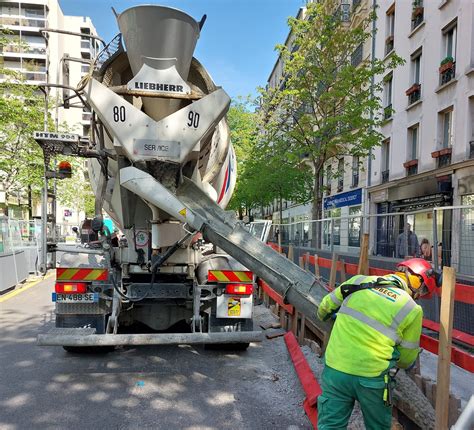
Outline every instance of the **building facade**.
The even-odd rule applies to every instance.
[[[387,60],[396,52],[406,63],[385,76],[378,77],[383,83],[383,93],[377,95],[382,99],[384,123],[379,131],[383,137],[380,146],[373,149],[372,157],[362,161],[348,157],[335,158],[331,164],[326,166],[323,217],[335,219],[324,226],[323,246],[342,252],[359,247],[361,230],[371,228],[371,253],[386,257],[396,257],[396,239],[408,222],[416,233],[431,243],[442,242],[450,249],[459,248],[462,244],[447,243],[453,238],[466,237],[455,230],[462,224],[461,216],[469,220],[474,217],[464,212],[439,211],[436,221],[440,233],[434,238],[431,208],[474,204],[474,8],[472,0],[376,0],[377,28],[374,45],[371,38],[354,52],[351,60],[355,65],[362,61],[370,61],[372,55]],[[352,27],[373,11],[373,2],[368,0],[341,1],[342,16]],[[284,202],[282,223],[303,223],[311,219],[311,205],[294,205]],[[283,67],[279,58],[268,81],[269,86],[276,86],[281,78]],[[358,217],[363,214],[380,215],[363,226]],[[280,223],[279,214],[273,206],[273,220]],[[302,229],[300,225],[290,229],[289,237]]]
[[[433,220],[428,209],[435,207],[466,205],[474,203],[474,8],[472,0],[394,1],[378,0],[377,16],[376,57],[389,58],[394,51],[407,62],[392,73],[382,77],[384,84],[383,100],[385,121],[380,131],[384,137],[382,145],[374,150],[371,173],[371,185],[368,189],[371,213],[381,214],[388,213],[412,214],[408,216],[393,216],[371,228],[376,229],[376,242],[372,246],[376,254],[389,257],[396,256],[396,250],[383,244],[394,242],[390,237],[393,232],[404,228],[404,223],[410,223],[412,230],[420,233],[432,244],[434,239],[431,227]],[[457,248],[452,244],[446,244],[450,237],[460,237],[455,230],[460,223],[459,215],[452,211],[440,211],[437,221],[439,231],[437,240],[450,248]]]
[[[57,0],[2,0],[0,4],[0,26],[9,32],[5,37],[11,39],[12,43],[7,43],[0,54],[0,68],[11,69],[22,73],[27,84],[36,85],[48,82],[76,87],[80,80],[89,70],[88,62],[94,57],[100,47],[98,42],[88,36],[98,34],[89,17],[70,16],[64,15]],[[49,94],[55,105],[50,111],[57,130],[66,130],[82,135],[88,135],[90,126],[90,112],[84,109],[77,98],[68,98],[74,95],[73,91],[51,88]],[[27,213],[24,207],[27,203],[26,195],[9,196],[0,190],[0,208],[8,204],[10,218],[25,218]],[[84,215],[71,208],[57,207],[57,223],[69,222],[77,225]],[[56,32],[45,33],[46,38],[39,33],[42,28],[54,29],[84,34],[80,37]]]

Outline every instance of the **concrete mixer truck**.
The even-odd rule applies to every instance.
[[[61,345],[68,350],[89,347],[110,347],[122,345],[198,343],[211,344],[229,344],[242,349],[261,338],[261,332],[254,330],[252,319],[255,274],[262,277],[291,302],[310,315],[324,293],[316,279],[265,245],[236,220],[234,214],[224,210],[232,195],[236,180],[237,166],[225,116],[231,100],[222,88],[216,86],[206,69],[192,56],[206,17],[198,22],[184,12],[166,7],[148,5],[133,7],[115,15],[121,33],[115,40],[116,50],[109,43],[91,64],[90,70],[74,91],[92,112],[91,136],[87,139],[70,134],[38,132],[34,135],[47,157],[59,154],[87,157],[89,176],[96,199],[96,216],[91,225],[101,239],[93,245],[62,248],[56,244],[49,245],[49,250],[63,253],[56,267],[57,277],[53,299],[56,303],[56,328],[38,337],[40,345]],[[125,236],[113,242],[101,219],[102,209],[109,214]]]

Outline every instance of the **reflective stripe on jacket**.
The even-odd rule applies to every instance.
[[[421,333],[423,312],[407,292],[405,281],[395,275],[386,275],[381,277],[356,275],[324,297],[318,309],[318,317],[322,320],[326,320],[337,311],[337,316],[325,354],[326,363],[332,368],[349,374],[368,377],[376,377],[395,365],[401,368],[407,368],[414,362],[419,352],[419,341]],[[356,291],[343,299],[341,286],[347,284],[362,284],[364,283],[378,283],[373,288]]]

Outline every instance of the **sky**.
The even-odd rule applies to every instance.
[[[306,2],[305,0],[160,0],[157,4],[180,9],[199,21],[205,13],[207,18],[198,41],[194,56],[205,66],[217,85],[222,86],[232,98],[257,94],[256,90],[257,86],[265,86],[278,56],[274,46],[284,42],[288,34],[287,18],[296,15],[298,11]],[[124,0],[59,0],[63,13],[69,15],[89,16],[101,37],[108,43],[119,31],[111,7],[120,13],[131,6],[153,2]]]

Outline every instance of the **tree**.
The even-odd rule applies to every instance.
[[[29,197],[29,209],[31,215],[31,194],[37,192],[41,189],[44,166],[42,152],[40,148],[33,139],[33,131],[42,130],[44,122],[44,98],[36,86],[27,85],[22,74],[8,69],[0,68],[0,73],[4,79],[0,84],[0,140],[0,183],[7,196],[13,193],[21,193],[28,189]],[[4,30],[0,30],[0,47],[17,42]]]
[[[57,182],[57,201],[64,205],[71,207],[78,213],[84,211],[87,218],[95,216],[95,198],[90,183],[87,178],[86,173],[85,160],[81,158],[71,158],[67,160],[71,163],[73,173],[71,178],[61,180]]]
[[[240,99],[231,106],[228,115],[228,120],[231,133],[231,139],[234,145],[238,162],[238,175],[236,189],[228,208],[239,211],[240,218],[245,213],[249,216],[254,208],[267,206],[276,200],[280,201],[280,211],[282,200],[291,200],[298,203],[304,203],[309,201],[310,195],[311,173],[309,168],[298,160],[293,159],[284,151],[280,151],[280,146],[273,142],[270,146],[265,139],[259,138],[257,118],[258,114],[250,110],[251,104],[249,99],[244,100]]]
[[[229,202],[228,209],[239,211],[239,217],[242,218],[244,212],[248,212],[254,205],[251,195],[247,186],[245,177],[247,168],[247,161],[249,159],[257,138],[257,127],[256,116],[252,109],[252,101],[248,98],[239,98],[233,101],[227,115],[227,119],[230,130],[230,137],[235,150],[238,165],[236,186],[231,201]]]
[[[262,92],[262,125],[268,140],[286,141],[289,157],[308,159],[314,174],[312,197],[313,202],[312,219],[320,219],[324,165],[333,159],[349,155],[362,158],[368,156],[371,148],[381,143],[382,137],[377,128],[385,121],[381,111],[381,100],[379,95],[383,88],[383,81],[373,79],[379,75],[383,75],[403,62],[394,54],[386,61],[374,59],[356,64],[353,55],[371,36],[369,28],[375,16],[371,15],[354,27],[342,22],[334,8],[334,1],[327,0],[308,4],[306,19],[289,18],[289,24],[293,40],[292,46],[278,46],[285,65],[283,81],[278,88]]]

